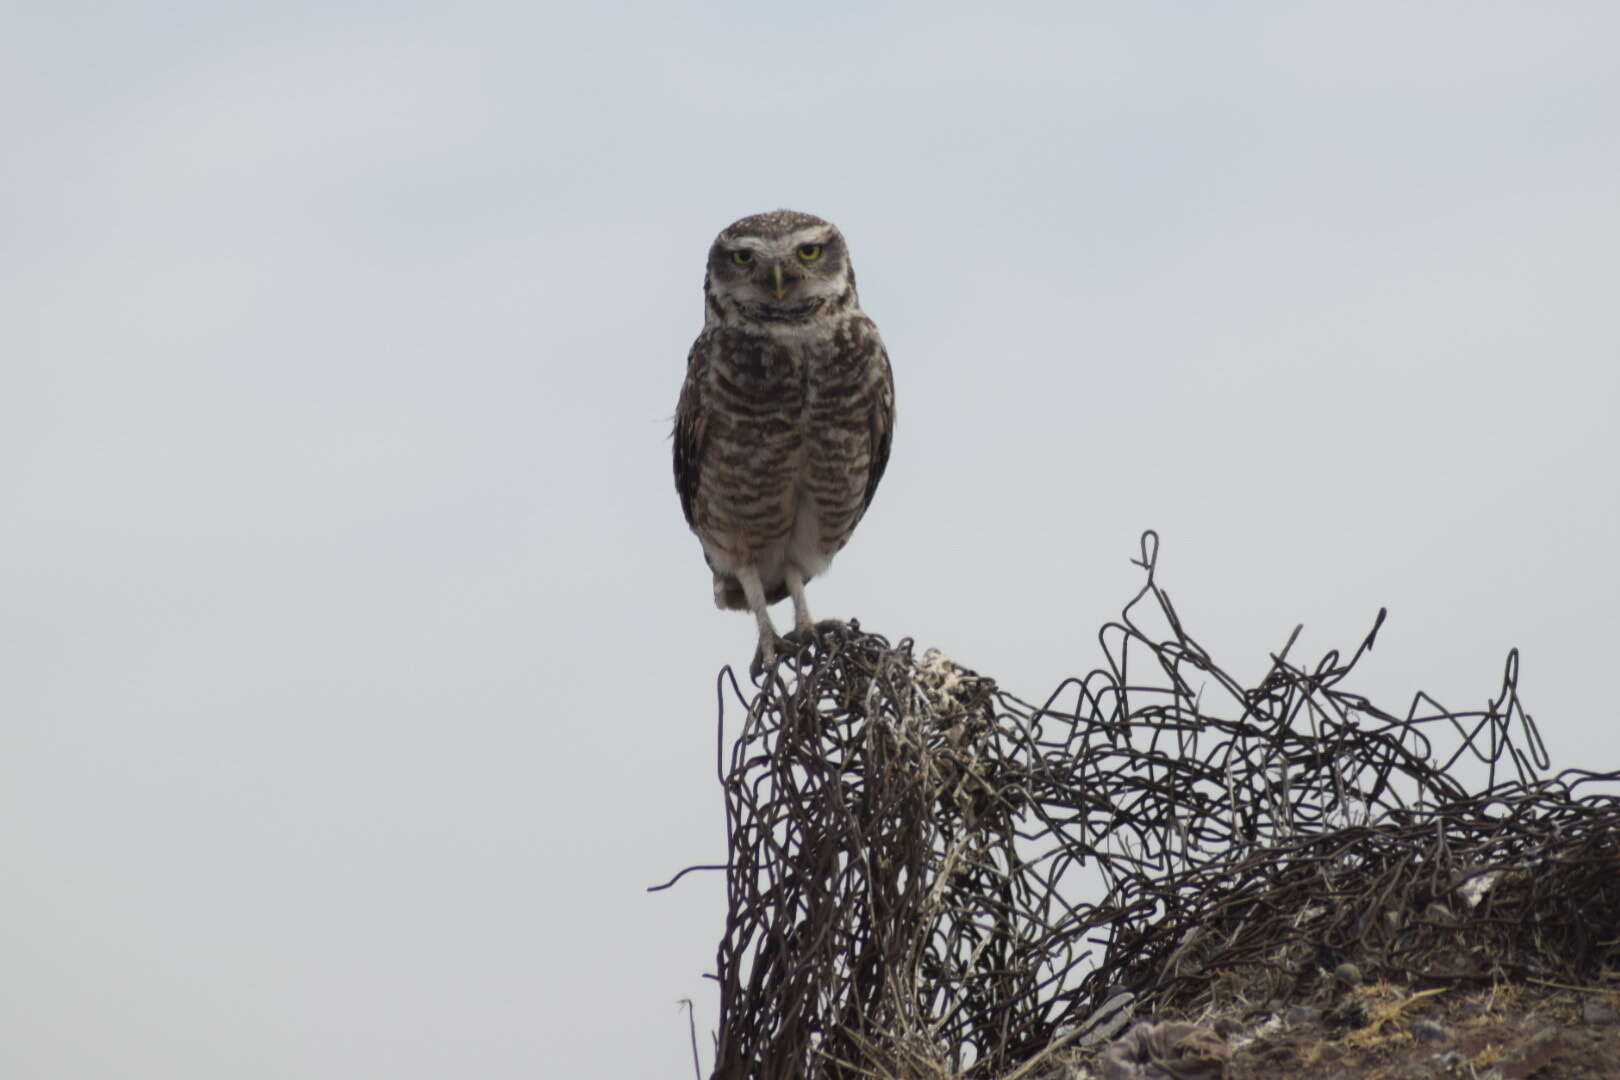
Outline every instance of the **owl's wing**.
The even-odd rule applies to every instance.
[[[871,502],[888,464],[895,418],[893,376],[884,351],[883,356],[883,381],[873,401],[870,418],[871,457],[861,510],[863,516]]]
[[[709,334],[705,331],[695,341],[688,358],[688,371],[679,396],[673,433],[673,464],[675,484],[685,519],[689,526],[694,526],[693,506],[698,486],[705,446],[706,417],[701,397],[702,374],[707,362],[707,341]]]

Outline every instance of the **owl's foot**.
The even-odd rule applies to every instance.
[[[804,662],[807,653],[818,658],[825,656],[841,642],[848,639],[853,629],[851,625],[840,620],[829,619],[797,628],[779,639],[781,645],[790,649],[800,662]]]
[[[824,620],[810,626],[781,635],[772,633],[768,638],[762,634],[749,668],[751,677],[757,679],[781,657],[796,658],[807,648],[822,649],[829,637],[842,637],[849,632],[849,625],[838,620]]]
[[[824,637],[847,637],[851,630],[850,624],[838,619],[826,619],[815,623],[802,625],[782,637],[785,642],[796,645],[819,644]]]
[[[783,647],[789,641],[772,632],[768,637],[762,633],[749,669],[751,678],[758,680],[767,669],[775,665],[778,657],[785,651]]]

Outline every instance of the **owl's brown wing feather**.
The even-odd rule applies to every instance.
[[[706,441],[705,437],[706,425],[703,406],[700,399],[702,370],[705,365],[707,330],[694,343],[688,358],[688,371],[679,396],[673,433],[673,467],[675,483],[685,519],[690,527],[695,527],[693,506],[698,488]]]
[[[888,464],[895,420],[893,375],[884,351],[882,358],[884,377],[879,391],[874,397],[870,419],[871,457],[861,510],[862,517],[871,502]]]

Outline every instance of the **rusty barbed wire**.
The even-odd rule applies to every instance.
[[[1143,588],[1098,635],[1106,664],[1031,705],[941,656],[850,627],[782,659],[752,694],[722,671],[717,765],[727,804],[728,858],[726,872],[728,917],[717,957],[720,1009],[715,1078],[1001,1077],[1129,994],[1138,1013],[1190,1015],[1213,1006],[1286,1000],[1315,992],[1338,963],[1353,961],[1371,978],[1485,981],[1517,975],[1612,986],[1620,971],[1620,772],[1567,771],[1549,779],[1545,746],[1518,696],[1518,653],[1509,653],[1500,690],[1482,710],[1451,713],[1422,692],[1398,716],[1339,686],[1374,643],[1385,612],[1347,660],[1332,650],[1311,666],[1290,661],[1297,627],[1257,685],[1245,689],[1188,634],[1157,579],[1158,537],[1142,536]],[[1484,785],[1472,791],[1454,769],[1467,760],[1484,770]],[[727,721],[736,710],[742,724],[727,753]]]

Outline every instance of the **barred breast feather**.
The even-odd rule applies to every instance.
[[[785,568],[795,565],[806,580],[822,572],[847,541],[869,506],[887,465],[894,418],[893,382],[886,353],[874,323],[852,305],[836,315],[781,327],[709,323],[693,345],[677,410],[674,455],[676,483],[686,520],[698,537],[716,580],[716,603],[725,608],[748,607],[734,574],[742,565],[758,568],[769,603],[786,597]]]

